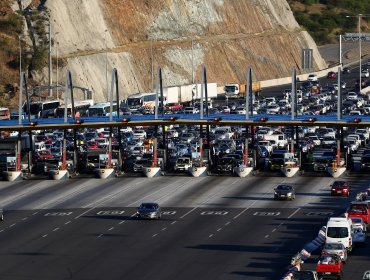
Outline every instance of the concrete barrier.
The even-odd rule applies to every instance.
[[[69,174],[68,170],[51,170],[50,169],[49,174],[50,179],[55,180],[64,180],[69,179]]]
[[[252,175],[253,169],[253,167],[241,166],[237,166],[239,167],[234,167],[234,172],[238,177],[242,177],[242,178]]]
[[[9,181],[16,181],[23,180],[22,172],[20,171],[5,171],[4,170],[3,175],[4,180]]]
[[[161,175],[160,171],[161,171],[160,167],[143,167],[143,173],[146,177],[150,178],[155,177],[157,177]]]
[[[104,168],[100,169],[101,168],[97,169],[96,168],[96,173],[98,177],[98,178],[103,179],[114,178],[115,176],[115,170],[112,168]]]

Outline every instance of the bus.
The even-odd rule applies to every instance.
[[[56,110],[61,104],[60,100],[49,100],[47,101],[39,101],[30,103],[30,113],[32,117],[41,118],[55,117],[55,112]],[[23,108],[23,112],[24,112],[28,113],[26,103],[24,103]]]
[[[103,103],[98,103],[91,106],[89,108],[87,112],[87,115],[91,117],[92,116],[96,117],[97,116],[109,116],[110,112],[110,102],[105,102]],[[115,102],[113,102],[113,111],[114,113],[117,109],[117,103]]]
[[[10,113],[8,108],[4,107],[0,107],[0,120],[10,120]]]
[[[139,93],[131,95],[127,98],[127,106],[130,108],[137,108],[144,107],[153,108],[155,107],[156,93]],[[166,101],[167,101],[166,97],[164,97],[164,105],[168,104],[167,103]],[[160,96],[158,99],[159,104],[160,106]]]
[[[77,101],[74,103],[75,111],[75,116],[78,117],[83,117],[88,115],[88,111],[89,109],[93,104],[94,103],[93,100],[84,100],[82,101]],[[55,117],[58,118],[62,118],[64,117],[65,105],[60,105],[55,111]],[[71,117],[71,110],[72,106],[71,103],[67,105],[67,116],[70,117]]]

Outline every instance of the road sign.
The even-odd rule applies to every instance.
[[[370,33],[344,33],[346,34],[341,37],[346,41],[358,41],[359,39],[359,37],[361,37],[361,41],[365,41],[370,42]],[[362,36],[359,36],[360,35]]]

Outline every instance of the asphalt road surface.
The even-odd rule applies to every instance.
[[[104,180],[94,179],[71,179],[65,182],[33,180],[18,182],[0,182],[0,204],[5,210],[5,220],[0,225],[0,271],[1,279],[17,280],[30,279],[46,280],[55,279],[130,279],[134,280],[147,279],[280,279],[284,274],[292,256],[317,235],[318,231],[330,216],[342,213],[357,191],[366,188],[369,177],[348,178],[353,187],[351,198],[330,197],[330,185],[334,179],[325,176],[289,178],[259,176],[248,178],[213,176],[198,178],[179,176],[171,177],[167,176],[156,178],[120,178]],[[367,246],[354,251],[345,267],[345,279],[360,279],[364,271],[370,268],[370,254]],[[134,216],[137,206],[144,201],[157,201],[164,212],[161,220],[137,220]],[[273,201],[273,187],[282,182],[292,184],[296,189],[296,199],[292,201]],[[314,268],[314,258],[302,267]]]

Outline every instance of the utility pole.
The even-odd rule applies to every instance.
[[[51,75],[52,67],[52,63],[51,46],[51,23],[49,18],[49,66],[48,71],[49,83],[48,87],[49,95],[50,98],[52,95],[52,79]]]

